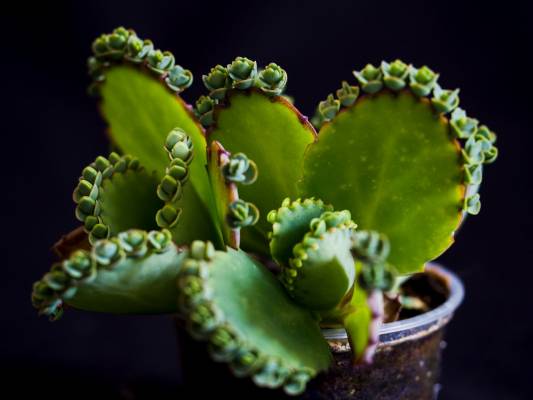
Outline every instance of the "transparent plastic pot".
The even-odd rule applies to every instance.
[[[306,391],[300,398],[304,399],[401,400],[431,400],[437,398],[444,329],[464,297],[464,288],[458,277],[447,269],[431,263],[426,268],[426,273],[435,275],[446,285],[449,295],[445,302],[433,309],[420,315],[390,323],[383,324],[380,330],[379,342],[373,362],[367,365],[353,365],[346,333],[343,329],[324,329],[323,333],[331,348],[334,360],[328,372],[320,375],[310,382]],[[183,383],[194,390],[197,395],[216,392],[230,395],[235,398],[278,399],[286,397],[282,392],[256,388],[248,379],[238,379],[231,377],[227,368],[209,360],[204,345],[191,340],[182,329],[178,329],[178,343],[181,355],[183,377]]]

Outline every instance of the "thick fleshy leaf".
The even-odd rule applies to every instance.
[[[194,242],[191,249],[191,258],[186,261],[179,278],[179,284],[182,292],[180,305],[187,318],[189,330],[194,337],[209,341],[209,348],[215,360],[229,362],[232,369],[239,376],[249,375],[260,386],[273,387],[283,387],[291,393],[304,391],[306,381],[318,373],[328,368],[331,358],[329,348],[321,333],[317,322],[308,311],[293,303],[277,279],[262,265],[241,251],[228,248],[227,252],[212,251],[204,243]],[[301,384],[296,392],[294,385],[296,378]]]
[[[81,221],[91,243],[114,235],[121,231],[132,228],[147,229],[152,229],[156,227],[154,217],[157,210],[161,207],[162,203],[156,196],[157,178],[154,173],[149,173],[140,165],[138,160],[130,155],[122,156],[112,152],[108,158],[99,155],[93,162],[83,169],[77,185],[73,193],[73,199],[77,205],[75,211],[76,218]]]
[[[299,243],[310,229],[310,224],[313,219],[319,217],[326,211],[332,211],[333,207],[329,205],[325,205],[321,200],[309,199],[291,201],[288,197],[283,202],[280,208],[271,211],[268,215],[268,220],[272,225],[272,231],[270,235],[270,249],[273,259],[279,264],[288,268],[290,258],[294,257],[293,250],[295,245]]]
[[[158,182],[154,174],[149,174],[145,171],[127,171],[122,174],[115,174],[111,179],[103,181],[101,195],[102,205],[102,209],[100,217],[105,224],[111,227],[110,234],[112,236],[122,231],[133,228],[145,229],[148,230],[157,228],[154,217],[156,212],[162,205],[161,200],[157,198],[156,189]]]
[[[106,72],[105,79],[100,88],[102,114],[109,125],[109,131],[111,138],[122,151],[139,158],[148,171],[156,171],[159,177],[163,177],[168,161],[168,156],[164,149],[165,139],[169,132],[177,127],[183,129],[191,138],[194,148],[194,158],[191,164],[190,183],[207,209],[211,202],[210,188],[205,168],[206,162],[206,142],[201,127],[183,100],[154,77],[130,66],[114,66]]]
[[[337,306],[349,292],[354,283],[355,275],[355,261],[351,251],[353,240],[353,234],[356,226],[351,219],[349,211],[325,211],[318,217],[313,219],[307,232],[293,249],[293,255],[289,261],[289,265],[282,267],[282,282],[295,301],[311,310],[325,312]]]
[[[224,144],[225,148],[232,153],[243,152],[257,164],[259,174],[255,184],[240,189],[240,196],[253,203],[259,208],[261,216],[257,228],[264,238],[263,252],[267,252],[266,238],[269,228],[266,217],[269,211],[278,207],[282,200],[288,196],[296,198],[296,184],[301,174],[303,156],[306,146],[314,140],[315,136],[314,128],[307,121],[292,105],[281,96],[269,97],[254,90],[250,92],[234,91],[229,94],[228,104],[215,110],[215,125],[208,134],[208,141],[217,140]],[[250,242],[250,235],[243,231],[243,246],[247,247],[257,245]]]
[[[176,299],[178,295],[175,283],[177,273],[185,257],[185,253],[177,253],[175,248],[166,253],[139,259],[133,258],[122,261],[111,270],[102,269],[98,273],[95,280],[81,285],[73,298],[68,300],[67,304],[79,309],[102,312],[126,314],[165,313],[171,313],[176,312]]]
[[[395,94],[381,91],[378,95],[361,97],[355,104],[340,112],[331,122],[324,125],[319,134],[319,140],[306,151],[304,174],[301,188],[304,196],[316,196],[340,209],[349,209],[359,228],[376,230],[385,234],[391,241],[391,252],[389,260],[403,274],[420,271],[425,263],[441,254],[453,241],[454,232],[460,223],[464,194],[463,175],[459,145],[452,137],[448,122],[434,111],[426,99],[420,99],[406,91]]]
[[[33,305],[43,314],[48,315],[52,319],[60,318],[65,303],[78,309],[101,312],[130,314],[147,313],[169,313],[177,311],[178,290],[176,286],[176,278],[187,253],[178,249],[171,240],[171,233],[165,230],[148,232],[134,229],[122,232],[110,239],[103,239],[96,242],[89,251],[82,249],[73,252],[69,257],[54,265],[48,273],[44,275],[43,279],[35,283],[32,298]]]

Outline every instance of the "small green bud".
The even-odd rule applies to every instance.
[[[477,185],[481,184],[482,178],[482,174],[483,168],[481,164],[476,164],[478,165],[465,165],[465,182],[468,184]]]
[[[95,216],[90,215],[85,218],[84,225],[85,230],[88,232],[92,231],[95,225],[101,223],[101,219],[100,218]]]
[[[484,162],[484,154],[483,150],[485,146],[485,142],[491,144],[486,139],[476,140],[476,136],[471,136],[466,142],[463,150],[462,151],[463,157],[467,165],[476,165],[480,164]]]
[[[188,164],[192,159],[193,151],[192,146],[192,142],[189,136],[180,128],[175,128],[168,134],[165,143],[165,147],[171,159],[180,159]]]
[[[217,101],[207,96],[202,96],[197,100],[196,104],[196,108],[195,109],[197,113],[197,115],[201,115],[213,110],[214,106],[216,105]]]
[[[215,329],[219,321],[217,314],[210,304],[205,302],[194,307],[189,316],[188,325],[189,330],[191,334],[195,337],[202,338],[207,338],[210,333]]]
[[[230,367],[235,376],[240,377],[248,376],[254,369],[257,365],[260,359],[258,351],[254,349],[241,348],[238,351],[234,359],[230,363]]]
[[[157,225],[161,228],[171,228],[175,226],[178,222],[181,214],[181,209],[177,209],[170,205],[166,205],[156,213],[156,221]]]
[[[162,74],[168,71],[173,68],[175,62],[173,54],[167,51],[163,52],[159,50],[152,50],[148,53],[147,57],[148,65],[147,63],[148,68],[157,73]]]
[[[92,184],[88,181],[81,178],[79,182],[73,193],[73,198],[76,203],[78,203],[82,197],[87,196],[95,200],[98,198],[98,186]]]
[[[77,271],[79,275],[78,274],[77,278],[84,276],[86,276],[90,274],[93,266],[93,262],[90,256],[86,251],[82,250],[76,250],[70,255],[69,259],[63,262],[62,268],[73,277],[74,277],[73,271]]]
[[[337,97],[342,105],[342,106],[346,107],[350,106],[355,103],[359,95],[360,90],[358,86],[351,86],[345,81],[342,82],[342,87],[336,91]]]
[[[193,77],[192,72],[183,68],[179,65],[174,65],[170,70],[167,77],[165,79],[166,84],[167,82],[168,87],[177,92],[181,92],[187,88],[193,83]]]
[[[213,99],[208,96],[202,96],[196,101],[195,108],[195,114],[199,119],[201,124],[205,127],[212,125],[214,121],[213,112],[214,108],[218,101]]]
[[[459,89],[453,90],[444,90],[437,84],[436,84],[433,91],[433,96],[431,101],[435,109],[439,112],[446,113],[450,112],[456,108],[459,104]]]
[[[375,231],[355,231],[353,238],[353,249],[355,257],[372,264],[377,263],[383,263],[387,258],[390,252],[390,243],[388,239],[385,235]]]
[[[108,266],[120,260],[123,254],[119,245],[116,240],[110,240],[105,239],[97,241],[94,245],[92,251],[93,257],[97,263],[101,265]]]
[[[183,142],[178,142],[172,147],[171,154],[173,158],[178,158],[184,160],[188,159],[189,158],[191,154],[191,150],[187,143]]]
[[[410,72],[410,88],[416,95],[421,97],[429,95],[436,84],[438,79],[439,75],[434,72],[426,66],[424,66],[419,69],[412,68]]]
[[[108,36],[109,35],[103,34],[93,41],[92,46],[92,50],[96,57],[101,57],[105,55],[109,50],[108,43]]]
[[[145,44],[142,40],[135,35],[130,35],[127,42],[126,47],[126,52],[125,57],[129,60],[137,63],[143,60],[139,56]]]
[[[485,138],[486,139],[491,143],[495,143],[495,142],[497,138],[496,134],[489,129],[486,125],[483,125],[478,128],[477,135],[479,135]]]
[[[199,268],[199,263],[195,260],[189,259],[185,261],[183,266],[186,270],[182,269],[180,273],[183,277],[178,280],[178,286],[180,289],[179,301],[182,308],[189,310],[193,309],[195,305],[199,303],[202,299],[202,295],[204,290],[202,279],[194,273],[192,271],[194,268],[197,272]],[[195,266],[192,269],[191,266]]]
[[[63,301],[61,298],[57,298],[47,303],[46,302],[46,307],[40,309],[39,314],[40,315],[47,315],[51,321],[55,321],[59,319],[60,319],[63,314],[64,310],[63,309]]]
[[[253,161],[249,160],[245,154],[241,153],[236,154],[231,156],[229,161],[223,168],[222,172],[226,180],[237,183],[241,183],[246,185],[254,183],[257,178],[257,169],[256,165]]]
[[[465,199],[464,207],[464,211],[468,213],[468,214],[475,215],[479,214],[481,206],[479,194],[475,194]]]
[[[328,229],[334,227],[339,227],[343,226],[349,228],[355,228],[356,226],[351,219],[351,215],[350,211],[346,210],[340,211],[326,211],[322,214],[320,218],[325,222]]]
[[[145,231],[137,229],[130,229],[130,230],[119,233],[117,237],[119,243],[121,248],[125,251],[128,256],[141,257],[145,255],[147,251],[147,234]]]
[[[50,287],[45,282],[41,280],[34,283],[33,287],[32,296],[32,301],[37,309],[42,303],[42,302],[52,300],[55,295],[55,291]]]
[[[290,372],[287,368],[283,367],[281,363],[277,360],[272,358],[272,359],[266,361],[262,368],[253,375],[252,379],[257,385],[261,387],[274,388],[278,387],[285,382]]]
[[[43,280],[52,290],[57,291],[62,291],[66,289],[70,282],[70,278],[64,271],[56,270],[48,273],[44,276]]]
[[[339,112],[340,108],[340,101],[334,98],[333,94],[330,94],[325,101],[320,102],[318,108],[319,111],[322,116],[323,120],[328,121],[334,118],[337,113]]]
[[[104,64],[95,57],[89,57],[87,62],[87,66],[90,77],[95,81],[98,82],[105,80],[105,78],[103,74]]]
[[[93,215],[97,209],[97,201],[92,198],[88,196],[83,196],[80,200],[77,207],[79,211],[86,215]]]
[[[496,160],[498,156],[498,148],[493,145],[488,149],[489,150],[484,151],[484,163],[487,164],[493,163]]]
[[[82,178],[93,184],[98,185],[100,184],[101,180],[101,173],[91,166],[90,166],[83,168],[82,174]]]
[[[121,26],[122,27],[118,27],[113,30],[113,34],[119,36],[123,37],[123,38],[127,39],[130,35],[131,34],[135,35],[135,31],[131,31]]]
[[[228,208],[227,221],[229,225],[232,229],[238,229],[240,228],[254,225],[259,219],[259,211],[256,206],[251,203],[247,202],[243,200],[239,199],[231,203]]]
[[[233,80],[232,87],[238,89],[246,89],[250,88],[253,84],[257,74],[257,63],[245,57],[237,57],[232,63],[227,66],[228,76]]]
[[[109,227],[100,222],[94,225],[89,233],[89,242],[92,244],[96,243],[96,241],[103,239],[107,239],[110,235]]]
[[[375,68],[372,64],[368,64],[360,71],[353,71],[353,73],[356,78],[361,86],[362,90],[366,93],[373,94],[377,92],[382,89],[383,85],[383,74],[380,68]]]
[[[404,63],[398,59],[390,64],[384,61],[382,62],[381,67],[384,76],[383,79],[385,86],[392,90],[397,91],[403,89],[406,85],[406,81],[410,72],[411,66]]]
[[[102,172],[106,170],[107,168],[111,166],[111,164],[109,160],[102,156],[98,156],[95,160],[91,165],[93,167],[98,171]]]
[[[153,43],[149,40],[142,40],[133,34],[129,36],[126,46],[126,51],[124,55],[125,59],[133,63],[138,64],[144,61],[150,52],[152,52],[154,48]]]
[[[156,253],[161,253],[166,251],[172,243],[172,235],[167,229],[163,229],[159,231],[155,230],[149,232],[147,237],[149,246],[154,249]]]
[[[180,159],[176,158],[176,159],[172,160],[170,164],[166,169],[166,173],[175,179],[180,181],[183,185],[188,179],[189,173],[189,169],[187,163]]]
[[[207,241],[206,242],[198,240],[195,240],[191,245],[191,257],[197,260],[210,260],[214,256],[215,252],[214,246],[211,242]]]
[[[127,42],[129,36],[129,32],[124,28],[121,27],[114,30],[112,34],[109,35],[108,40],[108,44],[111,49],[116,50],[123,50],[126,48]]]
[[[286,71],[276,64],[271,62],[266,68],[259,72],[257,79],[256,85],[266,94],[270,96],[280,95],[282,93],[286,86],[288,78]]]
[[[292,373],[286,381],[284,388],[285,393],[290,396],[294,396],[304,393],[307,383],[313,376],[312,371],[304,369],[298,370]]]
[[[494,144],[496,140],[496,134],[489,130],[487,126],[483,125],[484,126],[479,127],[476,133],[476,141],[482,142],[482,151],[484,155],[484,160],[482,161],[486,164],[489,164],[493,162],[497,159],[498,153],[498,149]]]
[[[161,181],[157,188],[157,196],[162,200],[168,202],[174,202],[180,199],[182,195],[182,185],[180,181],[169,175],[165,175]]]
[[[233,331],[226,327],[217,327],[214,331],[209,338],[209,351],[211,355],[215,361],[229,361],[233,358],[239,347],[239,343],[237,335]]]
[[[210,97],[217,100],[221,100],[225,97],[226,93],[230,86],[230,78],[227,69],[220,65],[218,65],[211,69],[209,75],[203,75],[202,79],[206,88],[210,91]]]
[[[452,112],[450,120],[450,124],[454,133],[458,138],[462,139],[466,139],[473,135],[477,133],[478,120],[468,117],[467,116],[464,110],[458,107]]]

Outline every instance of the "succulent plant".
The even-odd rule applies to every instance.
[[[458,90],[443,90],[437,82],[439,76],[427,67],[417,68],[398,60],[375,67],[371,63],[355,74],[356,82],[343,81],[341,87],[319,104],[312,125],[283,94],[288,74],[277,64],[262,65],[240,56],[225,66],[217,65],[201,78],[207,91],[191,108],[180,96],[194,79],[171,52],[156,49],[152,41],[139,38],[133,30],[119,28],[94,40],[88,68],[92,83],[89,92],[97,96],[116,152],[98,157],[83,170],[73,194],[76,217],[83,225],[61,239],[55,247],[60,260],[33,286],[32,303],[43,314],[57,320],[66,307],[110,313],[180,313],[194,339],[205,341],[214,360],[227,363],[236,376],[248,376],[259,386],[284,389],[290,396],[304,392],[307,382],[331,364],[331,353],[320,329],[324,327],[345,327],[356,363],[371,363],[384,313],[383,294],[395,291],[400,277],[417,272],[452,244],[455,232],[466,215],[480,212],[479,190],[484,166],[497,159],[496,135],[459,107]],[[270,259],[280,267],[278,275],[269,269]]]

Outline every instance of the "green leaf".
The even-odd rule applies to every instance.
[[[168,231],[155,231],[130,230],[119,233],[115,238],[98,240],[89,252],[85,250],[74,251],[69,258],[53,266],[50,272],[34,285],[32,301],[41,314],[49,315],[53,320],[61,316],[64,303],[76,308],[90,311],[127,314],[150,313],[169,313],[177,311],[178,290],[176,286],[176,278],[187,253],[176,248]]]
[[[120,263],[111,270],[100,270],[95,280],[80,286],[75,297],[67,301],[67,304],[79,309],[93,311],[122,314],[173,313],[177,311],[176,302],[178,294],[175,283],[177,273],[185,257],[185,253],[178,254],[174,247],[172,250],[161,255],[154,255],[141,259],[128,259]]]
[[[110,227],[110,235],[112,236],[122,231],[132,228],[136,228],[148,230],[157,228],[154,217],[157,210],[162,206],[162,201],[156,196],[156,189],[158,182],[154,174],[149,174],[144,170],[139,172],[135,171],[126,171],[125,173],[115,174],[109,179],[103,181],[101,194],[102,208],[100,217],[104,223]]]
[[[249,232],[243,232],[243,245],[247,249],[251,247],[261,247],[263,253],[269,254],[266,245],[266,238],[269,228],[266,216],[269,211],[278,207],[282,200],[287,197],[296,197],[296,184],[301,172],[304,150],[309,143],[313,142],[315,135],[313,127],[284,98],[277,96],[271,98],[254,90],[250,92],[234,91],[229,94],[228,105],[215,109],[216,123],[208,135],[208,141],[217,140],[223,143],[226,149],[232,153],[243,152],[258,165],[259,174],[255,184],[240,188],[241,197],[253,203],[260,209],[261,218],[256,227],[264,238],[264,244],[254,243]]]
[[[317,322],[309,312],[292,302],[277,279],[262,265],[241,251],[228,248],[227,252],[209,252],[203,243],[194,242],[191,251],[197,257],[186,260],[178,281],[182,292],[180,305],[187,319],[189,330],[194,337],[208,341],[211,354],[215,360],[229,362],[232,369],[238,376],[251,376],[256,384],[272,388],[284,386],[286,391],[295,394],[304,390],[306,381],[329,366],[331,359],[329,348],[321,333]],[[295,391],[295,378],[301,379],[304,373],[303,383]]]
[[[162,203],[156,196],[157,179],[155,174],[150,174],[140,165],[138,160],[130,155],[120,156],[116,153],[111,153],[108,158],[101,156],[97,157],[94,162],[84,168],[73,194],[73,199],[77,205],[75,212],[76,216],[84,225],[84,230],[89,234],[88,238],[91,243],[130,228],[151,229],[155,227],[154,215]]]
[[[437,257],[453,242],[453,235],[460,222],[464,194],[463,175],[459,145],[452,137],[448,121],[438,115],[425,99],[419,99],[407,92],[396,94],[381,92],[375,96],[363,96],[352,106],[340,112],[331,122],[324,125],[319,134],[319,140],[308,148],[305,159],[303,182],[301,187],[304,196],[316,196],[340,209],[347,209],[351,211],[353,219],[361,229],[376,230],[385,234],[391,241],[391,252],[389,260],[403,274],[421,271],[424,263]]]
[[[356,226],[351,219],[348,211],[326,211],[310,222],[308,231],[293,248],[293,254],[288,266],[282,266],[282,282],[295,301],[311,310],[322,312],[328,311],[338,305],[352,287],[355,279],[355,261],[351,252],[353,234]]]
[[[159,177],[163,177],[168,161],[168,157],[164,149],[165,139],[169,132],[178,127],[184,130],[191,138],[194,148],[194,158],[191,164],[190,183],[207,209],[211,203],[211,198],[209,184],[205,168],[206,162],[206,143],[202,129],[185,103],[180,97],[170,91],[156,78],[129,66],[114,66],[107,71],[105,80],[101,85],[101,111],[109,126],[109,131],[111,138],[122,151],[136,156],[149,171],[156,171]]]
[[[310,229],[310,224],[313,219],[319,217],[326,211],[333,211],[332,205],[326,205],[320,200],[311,198],[302,200],[298,199],[291,202],[289,198],[285,198],[280,208],[271,211],[267,216],[268,220],[272,225],[272,231],[270,235],[270,249],[273,259],[279,264],[288,268],[289,263],[289,259],[293,257],[293,252],[294,246],[302,240],[304,236]]]

